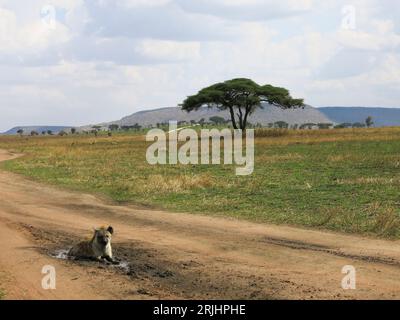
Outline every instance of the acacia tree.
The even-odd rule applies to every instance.
[[[262,108],[261,102],[266,102],[272,105],[285,109],[300,107],[304,107],[303,99],[293,99],[290,95],[288,89],[266,85],[261,86],[249,79],[242,78],[238,78],[215,84],[199,91],[196,95],[190,96],[183,102],[182,109],[188,112],[198,109],[203,106],[211,108],[215,107],[221,110],[228,110],[229,112],[234,129],[246,129],[248,122],[248,117],[258,108]]]
[[[210,117],[209,120],[217,125],[226,123],[226,121],[223,117],[217,116],[212,116],[214,117]]]
[[[109,130],[111,131],[115,131],[119,130],[119,125],[117,124],[112,124],[108,126]]]
[[[286,129],[290,126],[289,125],[287,122],[283,121],[278,121],[274,123],[274,126],[277,128],[282,129]]]

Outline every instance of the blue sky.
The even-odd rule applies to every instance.
[[[342,105],[400,107],[400,2],[389,0],[279,0],[53,0],[0,0],[0,132],[16,125],[62,124],[77,125],[113,120],[140,110],[168,106],[176,106],[187,96],[212,83],[236,77],[249,77],[262,84],[270,84],[287,87],[294,96],[305,98],[307,103],[315,106]]]

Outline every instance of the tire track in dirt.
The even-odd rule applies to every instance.
[[[366,255],[361,255],[346,253],[338,249],[331,248],[323,245],[313,244],[307,243],[300,241],[296,241],[284,239],[274,238],[268,237],[263,240],[267,243],[272,244],[279,246],[282,246],[296,250],[307,250],[326,253],[336,256],[356,260],[377,263],[395,266],[400,267],[400,261],[393,258],[387,257],[372,256]]]

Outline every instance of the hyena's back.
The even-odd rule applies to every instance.
[[[92,243],[88,241],[84,241],[86,242],[82,242],[76,245],[69,251],[69,255],[72,256],[79,258],[93,258],[94,256],[93,248],[92,247]]]

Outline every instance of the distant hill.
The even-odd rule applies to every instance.
[[[14,135],[19,133],[17,133],[21,128],[24,132],[24,134],[28,135],[33,131],[35,131],[41,134],[41,132],[50,130],[55,134],[59,133],[61,131],[68,131],[72,128],[71,127],[63,126],[18,126],[20,127],[15,127],[3,133],[5,135]]]
[[[350,122],[348,123],[360,122],[364,123],[366,118],[371,115],[376,127],[391,126],[400,126],[400,108],[378,108],[356,107],[322,107],[317,109],[333,121],[337,123],[341,123]]]
[[[204,107],[200,108],[199,110],[188,113],[186,111],[182,111],[180,107],[170,107],[151,110],[141,111],[125,117],[120,120],[107,123],[97,124],[106,127],[111,124],[117,124],[120,126],[129,126],[137,123],[142,126],[155,126],[159,123],[166,123],[172,120],[189,122],[192,120],[198,121],[204,118],[207,122],[212,116],[219,116],[229,120],[230,118],[228,111],[221,111],[215,108],[211,109]],[[317,109],[307,105],[305,108],[286,110],[270,105],[264,104],[262,109],[258,109],[254,114],[249,117],[249,122],[255,124],[259,123],[265,125],[279,121],[284,121],[291,125],[293,124],[314,123],[334,123]],[[91,126],[80,127],[81,130],[87,130],[91,128]]]
[[[264,104],[262,109],[258,109],[254,114],[249,117],[249,122],[255,124],[259,123],[265,126],[278,121],[285,121],[291,125],[295,124],[316,123],[351,123],[360,122],[364,123],[367,116],[372,116],[374,122],[376,127],[389,126],[400,126],[400,108],[378,108],[356,107],[328,107],[314,108],[308,105],[303,109],[297,109],[283,110],[272,105]],[[229,120],[230,118],[228,112],[204,107],[196,111],[188,113],[184,111],[179,107],[169,107],[157,109],[140,111],[116,121],[98,124],[97,125],[107,128],[111,124],[117,124],[120,126],[131,126],[137,124],[147,127],[150,126],[155,126],[159,123],[166,123],[171,120],[191,122],[191,120],[198,121],[204,118],[207,122],[212,116],[219,116]],[[50,130],[56,134],[62,131],[68,131],[73,127],[65,126],[19,126],[9,130],[3,134],[9,135],[16,134],[19,129],[23,129],[25,134],[30,134],[32,130],[39,133]],[[78,128],[80,130],[90,130],[93,125],[89,125]]]

